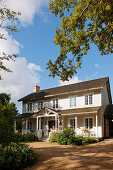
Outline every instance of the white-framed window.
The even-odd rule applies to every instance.
[[[43,101],[39,101],[41,102],[38,102],[38,110],[41,110],[44,106]]]
[[[58,108],[58,99],[54,99],[53,102],[53,107],[54,109]]]
[[[32,131],[30,130],[32,130],[32,125],[33,127],[32,122],[33,121],[28,121],[28,130]]]
[[[85,128],[88,129],[92,129],[93,127],[93,118],[85,118]]]
[[[85,105],[89,105],[93,104],[93,94],[86,94],[85,97]]]
[[[70,107],[72,107],[76,106],[76,96],[72,96],[74,97],[70,97]]]
[[[32,111],[33,109],[33,104],[31,103],[27,103],[27,111]]]
[[[70,128],[74,128],[75,130],[75,119],[73,118],[74,119],[70,119]]]

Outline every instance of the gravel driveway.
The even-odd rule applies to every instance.
[[[32,166],[28,168],[25,169],[28,170],[68,170],[85,169],[89,170],[91,169],[106,170],[110,169],[113,170],[113,139],[110,139],[96,144],[92,144],[85,146],[68,146],[64,145],[52,144],[45,142],[39,142],[29,143],[29,144],[34,150],[37,155],[38,161]]]

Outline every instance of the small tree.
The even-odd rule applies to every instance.
[[[14,103],[12,103],[14,102],[10,103],[10,95],[3,93],[1,93],[0,96],[0,143],[3,143],[8,144],[11,140],[12,134],[13,136],[14,128],[14,122],[13,117],[17,115],[17,113],[18,113]]]

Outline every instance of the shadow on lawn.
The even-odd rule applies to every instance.
[[[34,170],[37,169],[49,170],[54,169],[54,170],[75,169],[101,169],[99,170],[106,169],[113,169],[113,140],[111,143],[109,142],[104,143],[104,142],[96,144],[84,146],[78,146],[56,145],[52,144],[42,145],[38,147],[38,142],[37,144],[37,148],[33,148],[36,153],[38,158],[38,162],[36,163],[31,167],[29,168]]]

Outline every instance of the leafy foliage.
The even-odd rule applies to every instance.
[[[11,10],[6,7],[6,0],[0,0],[0,28],[5,29],[8,31],[9,31],[13,33],[14,33],[18,31],[17,24],[19,24],[18,16],[22,14],[20,12],[16,12]],[[0,54],[0,70],[4,70],[10,72],[12,71],[9,69],[4,65],[3,64],[3,60],[10,60],[10,59],[14,60],[15,56],[16,55],[10,55],[3,52],[4,53]],[[0,33],[0,39],[8,40],[7,39],[4,35],[5,34]],[[1,80],[1,76],[0,74],[0,78]]]
[[[54,143],[52,142],[57,142],[57,141],[59,134],[59,133],[54,132],[56,133],[51,133],[50,137],[49,142]]]
[[[7,169],[8,170],[16,170],[27,166],[32,164],[35,160],[36,158],[33,152],[33,150],[26,145],[24,144],[20,144],[12,143],[7,146],[5,147],[0,147],[0,169],[3,170]]]
[[[80,145],[88,143],[95,143],[99,141],[94,137],[89,136],[85,137],[84,137],[80,135],[76,135],[74,131],[74,129],[69,128],[65,128],[63,132],[61,133],[52,133],[50,136],[50,137],[49,141],[52,142],[56,142],[62,145]]]
[[[16,135],[15,133],[12,137],[12,141],[15,142],[21,142],[34,141],[38,141],[38,137],[32,134],[23,134],[23,135],[18,133]]]
[[[50,12],[56,15],[57,17],[59,14],[61,21],[61,26],[60,28],[56,28],[56,34],[54,42],[55,44],[60,46],[60,54],[57,58],[55,62],[53,62],[49,60],[47,69],[48,68],[50,71],[50,76],[55,77],[56,75],[61,77],[59,78],[64,81],[69,79],[68,78],[72,78],[72,76],[76,73],[78,68],[81,68],[82,58],[85,54],[86,56],[89,49],[90,49],[91,43],[95,44],[100,52],[101,55],[105,55],[111,53],[113,53],[113,4],[112,0],[57,0],[50,0]]]
[[[14,103],[10,103],[10,95],[3,93],[1,93],[0,96],[0,143],[7,143],[11,142],[11,139],[14,132],[14,122],[13,117],[17,115],[17,111]]]
[[[65,128],[63,132],[58,135],[57,142],[62,145],[66,145],[70,144],[70,141],[73,140],[74,136],[75,138],[75,134],[74,129],[69,128]]]
[[[84,137],[83,139],[83,143],[97,143],[99,141],[94,137]]]

